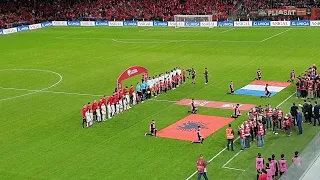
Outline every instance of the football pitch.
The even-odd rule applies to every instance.
[[[145,137],[144,133],[148,131],[150,120],[155,119],[159,131],[186,117],[190,107],[177,105],[173,102],[193,98],[201,100],[230,102],[248,104],[281,106],[287,114],[293,102],[303,103],[295,97],[295,85],[291,85],[271,98],[264,98],[242,95],[226,95],[229,83],[232,79],[236,90],[251,83],[256,76],[256,69],[261,68],[263,80],[286,82],[292,69],[300,74],[313,64],[319,64],[320,28],[142,28],[55,27],[8,35],[0,36],[0,120],[0,179],[121,179],[136,180],[149,179],[160,180],[197,179],[192,175],[196,169],[196,161],[200,154],[212,162],[207,167],[209,179],[233,180],[256,179],[255,158],[259,151],[266,158],[274,154],[279,158],[283,152],[289,162],[295,151],[301,151],[320,129],[303,123],[304,135],[296,136],[297,128],[293,128],[293,136],[287,137],[283,131],[275,137],[269,130],[265,139],[265,147],[259,150],[254,142],[251,148],[241,152],[239,141],[235,141],[235,152],[225,151],[226,141],[224,127],[207,137],[203,145],[190,143],[186,141],[157,137]],[[173,91],[161,95],[155,100],[149,100],[107,121],[95,125],[91,128],[82,129],[81,107],[89,101],[98,100],[104,95],[111,95],[116,85],[116,80],[123,71],[132,65],[140,65],[149,69],[149,75],[155,75],[179,66],[184,69],[195,67],[198,74],[195,86],[188,78],[187,83]],[[229,118],[233,110],[199,107],[199,114]],[[205,85],[202,73],[206,66],[209,71],[209,84]],[[124,85],[134,85],[142,78],[137,77],[124,81]],[[245,120],[246,115],[232,122],[234,129]]]

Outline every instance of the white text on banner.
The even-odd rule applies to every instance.
[[[139,21],[137,22],[138,26],[145,27],[153,26],[153,21]]]
[[[95,26],[95,21],[80,21],[80,26]]]

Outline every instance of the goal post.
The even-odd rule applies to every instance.
[[[212,22],[212,15],[175,15],[174,17],[175,25],[176,29],[178,27],[198,27],[200,26],[200,22],[208,22]],[[210,24],[212,23],[208,23]]]

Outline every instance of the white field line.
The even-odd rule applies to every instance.
[[[53,87],[59,84],[62,80],[63,79],[61,74],[58,73],[53,71],[48,70],[34,69],[4,69],[0,70],[1,71],[34,71],[47,72],[58,75],[60,79],[55,83],[52,85],[36,91],[32,91],[32,92],[16,96],[8,98],[0,99],[0,102],[3,101],[14,99],[30,95],[43,91],[44,91]]]
[[[208,40],[199,40],[193,39],[195,40],[178,39],[174,40],[174,39],[135,39],[119,39],[111,38],[113,39],[107,38],[60,38],[58,39],[73,40],[107,40],[120,43],[137,44],[150,44],[155,43],[153,44],[160,43],[173,43],[192,42],[213,42],[232,43],[258,43],[262,41],[245,41],[238,40],[240,41],[234,40],[214,40],[216,39]]]
[[[275,37],[287,32],[293,29],[291,28],[290,28],[286,30],[281,32],[269,37],[262,40],[259,42],[264,42]]]
[[[233,170],[246,172],[244,171],[246,170],[234,168],[228,167],[224,167],[222,168]]]
[[[24,91],[33,92],[46,93],[61,94],[72,95],[87,96],[101,96],[101,97],[104,95],[90,94],[77,93],[67,92],[56,91],[40,90],[34,90],[19,88],[12,88],[4,87],[0,87],[0,89],[9,90]]]
[[[224,33],[229,32],[235,30],[235,28],[233,28],[226,30],[219,33]]]
[[[167,41],[127,41],[112,39],[113,42],[128,44],[164,44],[171,43],[173,42]]]
[[[245,170],[243,169],[234,168],[228,167],[227,166],[233,159],[239,155],[242,151],[240,151],[237,153],[230,159],[224,164],[223,163],[222,168],[224,168],[228,169],[241,171],[245,172]]]
[[[210,162],[216,158],[225,151],[226,151],[227,148],[226,147],[223,149],[217,154],[211,158],[208,162]],[[297,93],[295,92],[292,94],[278,105],[276,106],[278,107],[282,105],[283,104],[288,100],[294,95]],[[186,180],[190,180],[193,176],[197,174],[197,171],[195,171],[195,172],[190,175],[190,176],[186,178]],[[226,169],[231,169],[236,170],[236,168],[228,168]],[[238,140],[239,138],[239,137],[235,139],[234,142]]]

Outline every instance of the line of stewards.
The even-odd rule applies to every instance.
[[[271,158],[268,158],[268,162],[266,163],[264,159],[261,154],[262,153],[258,153],[256,160],[257,180],[271,180],[276,179],[276,180],[280,177],[286,177],[286,173],[288,169],[287,166],[287,161],[284,156],[282,153],[278,162],[275,158],[276,156],[273,154]],[[293,158],[293,160],[294,164],[296,160],[294,160],[294,158],[299,157],[295,155]]]

